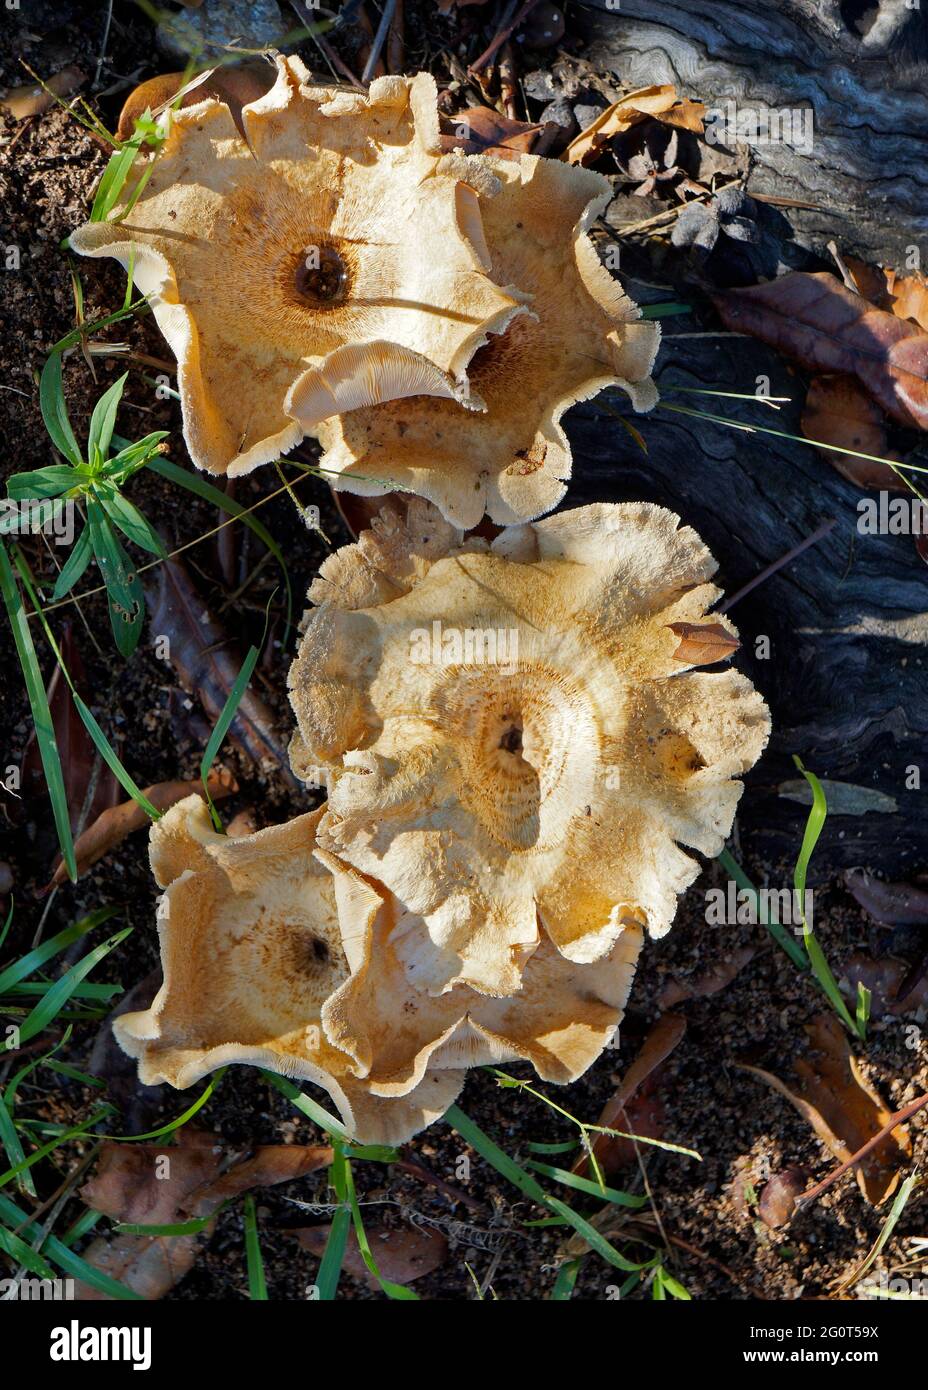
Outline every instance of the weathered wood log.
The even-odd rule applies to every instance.
[[[800,236],[819,243],[834,237],[848,250],[904,267],[914,245],[928,266],[928,123],[925,119],[925,95],[928,88],[928,9],[916,8],[918,0],[680,0],[592,0],[583,23],[589,43],[583,55],[596,67],[612,70],[623,83],[633,87],[666,81],[711,107],[732,100],[742,111],[809,109],[813,112],[813,139],[809,151],[781,141],[753,146],[754,164],[748,191],[802,200],[818,205],[790,216]]]
[[[831,517],[837,522],[827,537],[734,606],[744,645],[736,660],[769,699],[775,727],[770,749],[749,780],[739,815],[745,860],[790,868],[795,859],[808,809],[779,794],[783,784],[797,779],[793,753],[821,777],[885,794],[895,811],[829,816],[812,865],[816,880],[858,863],[903,877],[928,867],[928,718],[928,572],[907,535],[863,535],[858,528],[860,492],[840,477],[820,450],[771,435],[748,434],[661,408],[637,423],[648,442],[646,458],[620,423],[593,400],[567,417],[575,462],[567,506],[598,500],[650,499],[671,507],[700,532],[720,562],[719,581],[730,595]],[[815,202],[818,210],[788,210],[797,238],[819,252],[830,239],[875,261],[905,265],[905,253],[928,229],[925,17],[899,0],[780,0],[621,0],[621,10],[594,0],[598,14],[587,10],[588,61],[631,87],[665,80],[712,106],[733,97],[739,107],[814,106],[814,142],[805,155],[782,143],[756,147],[749,190]],[[657,366],[665,400],[797,434],[805,379],[767,347],[746,337],[684,334],[680,320],[669,320]],[[667,391],[672,384],[753,393],[761,375],[770,378],[772,395],[792,398],[783,411]]]

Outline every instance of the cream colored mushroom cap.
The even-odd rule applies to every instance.
[[[644,503],[584,507],[505,531],[491,544],[461,538],[428,503],[412,502],[405,516],[385,508],[379,526],[326,561],[309,594],[315,605],[289,679],[298,728],[290,753],[297,776],[313,765],[328,769],[329,802],[318,828],[318,845],[380,882],[404,905],[406,931],[396,947],[410,981],[425,994],[442,995],[462,984],[500,999],[516,992],[543,936],[576,965],[601,960],[636,923],[658,936],[670,928],[678,897],[700,870],[681,845],[715,856],[724,845],[742,788],[736,779],[753,765],[766,743],[770,719],[760,697],[738,673],[695,673],[675,655],[680,643],[670,624],[700,622],[720,592],[707,582],[717,566],[697,535],[668,510]]]
[[[151,856],[154,875],[165,891],[158,919],[164,982],[149,1010],[125,1014],[113,1023],[119,1045],[139,1062],[139,1080],[150,1085],[166,1082],[183,1090],[219,1067],[234,1063],[257,1065],[288,1077],[310,1081],[328,1091],[350,1133],[364,1142],[399,1143],[440,1116],[455,1099],[464,1078],[450,1071],[430,1071],[388,1102],[374,1093],[358,1072],[351,1056],[330,1044],[322,1024],[323,1005],[350,976],[342,942],[332,873],[314,854],[318,811],[240,839],[214,833],[203,800],[193,795],[173,807],[151,829]],[[358,901],[355,933],[372,929],[382,900],[370,892]]]
[[[176,356],[187,446],[195,464],[214,473],[242,474],[297,445],[308,430],[332,414],[402,396],[434,394],[481,404],[469,395],[465,369],[477,347],[524,309],[525,295],[496,285],[484,272],[476,196],[450,172],[440,151],[435,84],[429,76],[376,78],[365,95],[314,86],[299,58],[280,58],[274,87],[242,110],[242,136],[226,104],[212,98],[167,116],[167,137],[153,167],[140,155],[126,186],[131,191],[147,172],[150,176],[134,206],[123,205],[106,221],[88,222],[70,236],[71,247],[85,256],[113,256],[128,268]]]
[[[658,396],[650,375],[659,342],[659,325],[640,320],[640,311],[603,266],[586,230],[612,196],[608,181],[595,172],[558,161],[525,155],[517,162],[481,156],[469,162],[494,173],[502,191],[480,202],[488,265],[499,284],[516,284],[531,295],[531,312],[514,320],[504,334],[491,338],[476,354],[468,370],[472,389],[487,404],[485,413],[463,411],[457,403],[423,396],[355,410],[327,420],[316,431],[324,447],[323,466],[335,473],[334,488],[372,496],[400,486],[432,501],[452,524],[467,528],[476,525],[486,510],[495,523],[508,524],[534,518],[553,508],[563,497],[571,470],[571,450],[559,419],[569,407],[613,385],[626,390],[637,410],[650,410]]]

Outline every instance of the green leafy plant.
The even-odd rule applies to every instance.
[[[76,538],[52,592],[55,601],[70,592],[95,557],[106,587],[111,623],[117,646],[122,655],[129,658],[139,641],[144,615],[144,594],[136,568],[119,539],[119,533],[144,550],[163,560],[168,552],[157,532],[122,490],[130,478],[159,453],[167,431],[155,431],[111,454],[115,422],[128,374],[124,374],[99,399],[92,414],[85,452],[80,449],[70,422],[63,393],[61,354],[53,351],[43,370],[40,383],[40,404],[46,431],[66,462],[12,475],[7,482],[8,497],[19,502],[51,499],[58,511],[68,502],[85,507],[86,524]]]

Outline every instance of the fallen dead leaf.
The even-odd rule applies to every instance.
[[[178,104],[179,110],[210,98],[226,102],[238,130],[242,131],[241,111],[243,106],[262,97],[271,87],[275,74],[274,66],[260,60],[219,66],[208,78],[186,92]],[[116,134],[120,142],[131,138],[137,121],[149,110],[154,113],[172,102],[176,95],[190,79],[189,73],[171,72],[150,78],[132,90],[124,103],[119,119]]]
[[[812,442],[885,457],[888,449],[884,414],[879,406],[852,376],[814,377],[810,384],[801,418],[801,433]],[[824,449],[828,462],[848,481],[864,489],[906,490],[900,476],[888,464],[834,453]]]
[[[807,1186],[805,1171],[800,1166],[793,1165],[774,1175],[764,1185],[760,1194],[757,1211],[764,1224],[773,1229],[787,1225],[792,1218],[797,1201]]]
[[[382,1277],[397,1284],[406,1285],[438,1268],[448,1256],[447,1240],[440,1232],[409,1227],[391,1228],[367,1225],[366,1231],[375,1263]],[[365,1265],[353,1231],[349,1235],[342,1267],[352,1276],[365,1282],[375,1290],[381,1286]],[[303,1247],[318,1257],[322,1255],[331,1226],[326,1224],[288,1231]]]
[[[689,100],[677,100],[675,88],[671,83],[636,89],[601,112],[589,126],[574,138],[560,157],[568,163],[589,164],[598,157],[606,143],[615,136],[623,133],[642,120],[653,117],[662,122],[699,134],[703,133],[705,108],[702,103]]]
[[[334,1153],[328,1146],[276,1145],[258,1147],[252,1154],[226,1168],[229,1158],[216,1135],[182,1128],[177,1145],[103,1143],[95,1176],[80,1190],[86,1205],[123,1224],[167,1225],[210,1216],[224,1203],[249,1190],[291,1181],[330,1164]],[[212,1233],[211,1222],[200,1235],[168,1236],[117,1234],[110,1241],[100,1236],[83,1256],[90,1264],[120,1280],[149,1301],[163,1297],[193,1266],[202,1235]],[[81,1300],[105,1300],[107,1296],[78,1280],[75,1297]]]
[[[767,283],[715,293],[712,297],[727,330],[754,335],[815,373],[840,373],[853,376],[892,418],[909,427],[928,428],[928,334],[912,324],[874,306],[849,290],[829,272],[791,272]]]
[[[845,257],[845,264],[859,292],[877,306],[888,310],[900,318],[913,321],[928,331],[928,281],[919,271],[910,276],[901,276],[893,269],[870,265],[853,257]]]
[[[719,623],[701,624],[678,622],[667,625],[681,640],[673,658],[694,665],[712,664],[727,659],[739,648],[740,643],[724,625]]]
[[[604,1106],[597,1122],[602,1127],[637,1133],[623,1122],[623,1113],[644,1082],[672,1052],[685,1034],[687,1025],[682,1015],[664,1012],[649,1031],[637,1055],[628,1068],[620,1085]],[[629,1144],[629,1140],[617,1140],[607,1135],[599,1134],[592,1142],[593,1153],[600,1163],[609,1155],[610,1147],[619,1144]],[[574,1173],[583,1173],[590,1167],[586,1152],[580,1155],[573,1168]]]
[[[129,834],[150,824],[149,816],[135,800],[129,800],[103,811],[95,821],[76,841],[74,846],[77,870],[79,876],[106,854],[122,842]],[[197,794],[203,797],[202,781],[177,780],[153,785],[143,789],[143,793],[158,811],[164,811],[188,795]],[[214,801],[233,795],[238,789],[238,783],[226,769],[216,768],[208,777],[209,792]],[[63,863],[59,862],[45,891],[65,881],[67,877],[67,871]]]
[[[863,1075],[857,1060],[851,1053],[844,1030],[834,1014],[822,1014],[806,1026],[812,1048],[794,1063],[799,1086],[789,1086],[770,1072],[757,1067],[741,1064],[741,1069],[759,1077],[789,1101],[807,1121],[831,1154],[845,1163],[886,1125],[892,1114]],[[911,1142],[907,1127],[899,1125],[888,1139],[856,1166],[856,1178],[862,1195],[873,1205],[881,1205],[898,1186],[902,1164],[911,1154]]]
[[[675,975],[671,975],[668,981],[662,988],[656,1001],[661,1009],[668,1009],[685,1000],[713,995],[727,987],[758,952],[758,947],[745,946],[737,948],[725,959],[719,962],[702,975],[682,980]]]
[[[185,690],[196,697],[213,723],[217,721],[241,669],[242,659],[225,632],[211,615],[185,567],[176,560],[161,563],[156,570],[157,584],[145,587],[151,614],[151,630],[168,638],[171,661]],[[260,767],[264,763],[293,787],[302,787],[291,772],[285,745],[277,735],[275,718],[270,708],[255,690],[247,688],[242,696],[228,734],[229,741]]]
[[[42,114],[53,105],[56,97],[65,98],[77,91],[86,79],[84,72],[76,66],[67,66],[46,80],[44,88],[37,84],[30,84],[10,89],[0,101],[0,108],[19,121]]]
[[[928,891],[906,882],[890,882],[877,879],[862,868],[854,868],[844,872],[844,881],[852,895],[861,907],[880,924],[891,926],[928,925]]]
[[[532,124],[506,117],[490,107],[479,106],[465,109],[451,118],[441,118],[441,144],[444,151],[459,150],[468,154],[493,154],[507,158],[518,158],[521,153],[530,153],[543,127],[537,123]]]
[[[909,984],[912,968],[904,961],[891,956],[884,956],[875,959],[862,953],[855,953],[847,960],[841,984],[847,998],[856,1000],[858,982],[871,992],[870,1010],[873,1019],[889,1015],[897,1017],[916,1013],[922,1009],[928,1010],[928,979],[923,976]],[[848,985],[844,989],[844,979]]]

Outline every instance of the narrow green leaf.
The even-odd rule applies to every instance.
[[[16,501],[49,498],[59,496],[79,482],[80,476],[70,464],[51,464],[40,469],[29,472],[17,473],[8,478],[6,484],[8,496]]]
[[[350,1207],[356,1240],[365,1266],[378,1282],[389,1299],[397,1301],[419,1301],[418,1296],[413,1290],[386,1279],[381,1275],[371,1250],[364,1226],[356,1194],[350,1162],[345,1162],[344,1176],[347,1200]]]
[[[200,1234],[214,1220],[215,1212],[208,1216],[189,1220],[184,1222],[163,1224],[121,1223],[114,1223],[113,1230],[120,1234],[144,1236],[175,1237]]]
[[[52,1235],[44,1233],[38,1223],[33,1221],[5,1194],[0,1191],[0,1219],[10,1223],[23,1233],[24,1237],[32,1241],[42,1240],[42,1252],[66,1274],[84,1282],[113,1298],[121,1300],[142,1301],[142,1296],[116,1280],[96,1269],[68,1248],[63,1241]]]
[[[562,1168],[555,1167],[532,1160],[527,1160],[526,1167],[551,1178],[564,1185],[589,1195],[622,1207],[639,1209],[647,1205],[649,1198],[645,1195],[635,1195],[607,1186],[602,1187],[595,1181],[582,1177]]]
[[[88,458],[92,455],[95,448],[99,451],[101,458],[105,460],[108,455],[116,420],[117,413],[128,376],[127,371],[103,394],[97,402],[92,413],[88,435]]]
[[[334,1150],[333,1161],[330,1170],[330,1181],[341,1208],[334,1213],[317,1275],[317,1285],[320,1301],[331,1301],[335,1298],[342,1268],[352,1216],[347,1201],[347,1185],[345,1179],[346,1158],[342,1146],[338,1145]]]
[[[582,1256],[572,1260],[566,1261],[560,1265],[550,1297],[551,1301],[569,1301],[572,1296],[582,1262]]]
[[[131,927],[122,930],[94,949],[67,971],[53,986],[26,1018],[20,1030],[20,1043],[26,1042],[49,1026],[67,1002],[73,989],[101,960],[121,943],[132,931]]]
[[[721,851],[717,857],[717,861],[738,887],[752,895],[758,919],[767,929],[798,969],[804,972],[808,970],[808,963],[802,950],[786,929],[779,923],[771,922],[759,898],[756,888],[740,866],[727,849]]]
[[[77,1137],[91,1133],[94,1126],[115,1113],[115,1107],[108,1105],[80,1124],[68,1129],[9,1169],[0,1174],[0,1188],[5,1185],[65,1143]]]
[[[117,203],[141,144],[141,137],[135,136],[110,157],[97,189],[90,215],[90,222],[105,221]]]
[[[39,969],[49,960],[96,927],[116,914],[119,909],[113,905],[93,911],[34,948],[0,973],[0,995],[4,994],[14,985]]]
[[[53,602],[63,598],[83,575],[93,555],[90,527],[84,526],[76,540],[58,576],[53,591]]]
[[[264,1266],[257,1225],[254,1197],[249,1193],[244,1200],[244,1224],[246,1259],[250,1299],[254,1301],[266,1301],[268,1297]]]
[[[212,1078],[198,1099],[177,1118],[152,1131],[135,1135],[110,1135],[106,1137],[113,1142],[131,1143],[143,1141],[158,1140],[183,1127],[211,1099],[225,1072],[225,1068],[221,1068]]]
[[[61,355],[53,349],[42,370],[39,390],[41,411],[46,429],[55,446],[71,464],[77,465],[82,462],[82,455],[68,417],[63,391]]]
[[[5,545],[0,540],[0,588],[11,626],[28,695],[36,738],[53,812],[62,857],[70,879],[76,882],[77,872],[70,818],[59,752],[45,690],[21,596],[16,583]]]
[[[108,515],[115,525],[119,527],[128,538],[140,547],[162,559],[166,559],[168,552],[159,534],[134,504],[127,498],[114,489],[112,493],[106,493],[98,489],[97,494]]]
[[[21,1175],[16,1185],[22,1192],[33,1197],[37,1196],[31,1172],[25,1170],[25,1153],[14,1120],[3,1098],[0,1094],[0,1141],[12,1167],[20,1169]]]
[[[99,502],[88,497],[88,519],[93,549],[107,592],[111,624],[118,650],[127,659],[132,655],[140,637],[144,615],[144,595],[140,579],[131,561],[118,540],[108,519]]]
[[[0,1248],[15,1261],[40,1277],[47,1279],[55,1279],[54,1270],[22,1240],[20,1236],[0,1226]]]
[[[265,1080],[287,1098],[299,1110],[328,1134],[334,1140],[351,1142],[351,1135],[342,1123],[311,1098],[303,1094],[295,1084],[287,1079],[269,1071],[262,1069],[261,1074]]]
[[[234,718],[239,704],[250,679],[259,655],[259,649],[252,645],[244,660],[240,672],[228,696],[208,742],[201,765],[201,778],[206,799],[216,831],[223,832],[222,823],[209,791],[208,780],[209,773],[219,749]]]

